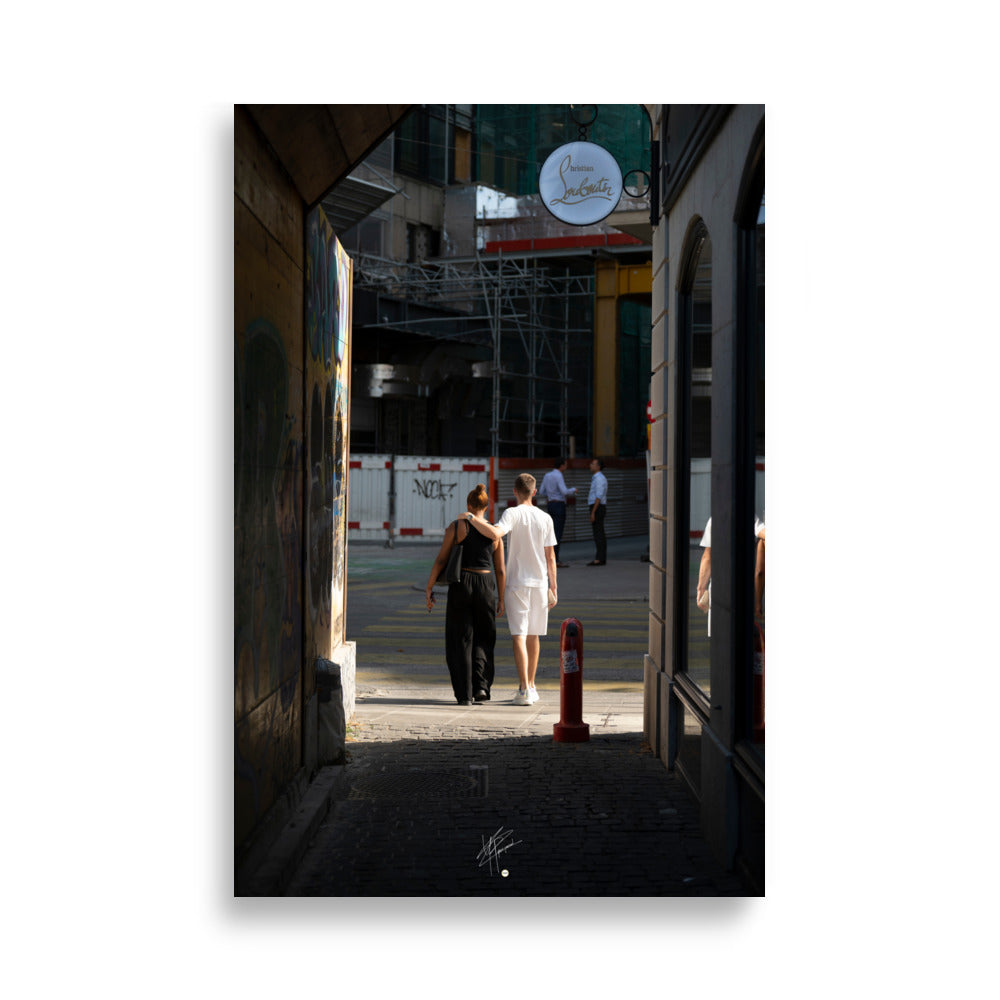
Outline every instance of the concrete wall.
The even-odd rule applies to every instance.
[[[304,210],[300,196],[247,115],[235,109],[234,258],[235,407],[234,411],[235,781],[235,840],[240,845],[273,805],[302,766],[302,728],[303,598],[301,563],[306,483],[304,425]]]
[[[389,254],[395,260],[407,261],[408,257],[407,234],[407,224],[425,225],[441,233],[444,228],[445,189],[439,186],[423,182],[395,172],[392,179],[405,193],[395,195],[388,204],[393,216]]]

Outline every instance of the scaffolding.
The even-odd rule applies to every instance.
[[[501,252],[459,259],[444,258],[415,263],[404,263],[361,253],[355,258],[355,287],[373,290],[386,296],[434,310],[433,316],[378,321],[370,325],[442,340],[476,344],[491,349],[492,405],[490,433],[493,457],[499,457],[509,445],[512,452],[532,458],[551,455],[553,437],[558,441],[558,454],[570,454],[568,419],[572,338],[592,335],[592,323],[586,320],[594,298],[594,271],[574,272],[567,262],[541,255],[505,255]]]

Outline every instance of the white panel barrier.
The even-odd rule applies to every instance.
[[[348,496],[348,538],[356,540],[413,541],[440,540],[448,523],[465,510],[467,496],[480,482],[489,487],[490,458],[453,458],[377,455],[365,455],[351,460]]]
[[[390,485],[392,477],[391,455],[364,455],[350,460],[348,486],[348,540],[386,540],[391,537],[390,504]]]

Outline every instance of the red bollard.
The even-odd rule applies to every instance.
[[[764,671],[764,635],[762,626],[755,622],[754,629],[753,684],[753,741],[761,744],[765,743]]]
[[[589,725],[582,721],[582,666],[583,654],[582,625],[576,618],[568,618],[562,623],[560,643],[561,671],[560,722],[554,725],[553,739],[557,742],[584,742],[589,740]]]

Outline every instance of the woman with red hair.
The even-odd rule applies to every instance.
[[[446,614],[446,657],[455,697],[459,704],[466,705],[488,701],[494,677],[494,653],[496,637],[496,615],[504,613],[503,599],[505,576],[503,540],[489,538],[471,529],[468,520],[458,520],[447,527],[442,545],[431,569],[426,591],[428,612],[434,605],[433,586],[447,564],[452,547],[459,544],[463,548],[461,582],[449,584]],[[467,510],[473,521],[486,523],[484,515],[489,503],[485,485],[480,483],[467,496]]]

